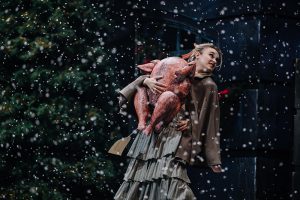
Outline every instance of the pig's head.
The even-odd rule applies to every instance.
[[[189,64],[183,67],[183,68],[175,72],[176,78],[175,77],[175,82],[182,82],[184,79],[189,78],[189,79],[193,77],[194,77],[196,66],[195,62],[193,61],[189,63],[187,63]]]

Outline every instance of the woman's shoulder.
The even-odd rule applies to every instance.
[[[206,86],[217,87],[216,83],[215,82],[211,76],[208,76],[204,78],[203,77],[202,84]]]

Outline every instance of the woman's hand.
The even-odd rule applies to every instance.
[[[214,165],[210,166],[210,167],[214,173],[219,173],[224,172],[224,171],[221,166],[222,165]]]
[[[157,80],[161,79],[164,76],[154,76],[156,77],[147,78],[144,80],[143,85],[146,85],[151,91],[155,93],[159,93],[159,94],[165,91],[166,91],[166,87],[167,87],[166,85],[158,82]]]
[[[184,119],[186,120],[181,120],[178,122],[177,123],[176,128],[177,126],[177,131],[184,131],[188,129],[189,129],[189,121],[191,120],[187,119]]]

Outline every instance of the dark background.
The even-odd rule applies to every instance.
[[[203,1],[147,1],[118,4],[116,13],[128,13],[120,18],[120,22],[126,22],[122,27],[123,34],[120,35],[118,47],[123,46],[125,38],[127,42],[123,48],[130,47],[135,49],[134,54],[130,54],[134,60],[125,59],[123,63],[130,63],[130,67],[124,67],[129,76],[138,72],[131,66],[157,58],[186,53],[193,48],[193,43],[212,42],[222,49],[224,60],[222,67],[216,71],[215,78],[220,89],[229,88],[231,93],[221,103],[221,140],[223,165],[225,173],[216,175],[204,169],[190,168],[189,172],[192,182],[192,187],[198,199],[299,199],[299,166],[300,162],[299,153],[299,107],[299,69],[300,45],[299,35],[300,29],[300,2],[283,0],[279,1],[258,0],[246,1],[239,0],[233,1]],[[128,80],[121,83],[126,85]]]
[[[135,79],[140,74],[135,66],[153,59],[180,55],[190,51],[194,43],[213,42],[222,49],[224,60],[222,67],[216,70],[214,77],[220,90],[228,88],[230,92],[221,102],[221,142],[224,173],[216,175],[204,168],[188,168],[192,182],[191,186],[198,199],[232,199],[236,200],[269,199],[300,199],[300,128],[300,93],[299,61],[300,55],[300,2],[295,0],[247,0],[219,0],[161,1],[77,0],[67,2],[60,0],[47,1],[31,0],[17,0],[15,1],[1,1],[0,6],[0,165],[0,199],[111,199],[121,183],[127,164],[125,158],[115,157],[107,154],[108,148],[119,138],[128,134],[135,126],[134,116],[123,117],[118,114],[117,91]]]

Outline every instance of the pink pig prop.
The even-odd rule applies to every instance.
[[[175,116],[179,112],[185,98],[188,94],[190,90],[191,84],[191,79],[193,78],[195,71],[195,63],[187,63],[184,59],[177,57],[169,57],[162,60],[154,60],[149,63],[141,65],[138,65],[138,68],[147,73],[151,73],[150,77],[161,76],[163,77],[157,81],[164,84],[167,86],[166,91],[160,94],[154,93],[148,88],[144,87],[139,87],[136,94],[134,98],[134,104],[135,108],[138,118],[138,130],[142,130],[146,135],[152,134],[154,127],[157,132],[161,129],[162,125],[170,123]],[[150,115],[150,111],[149,106],[153,106],[153,111],[148,125],[146,125],[147,120]]]

